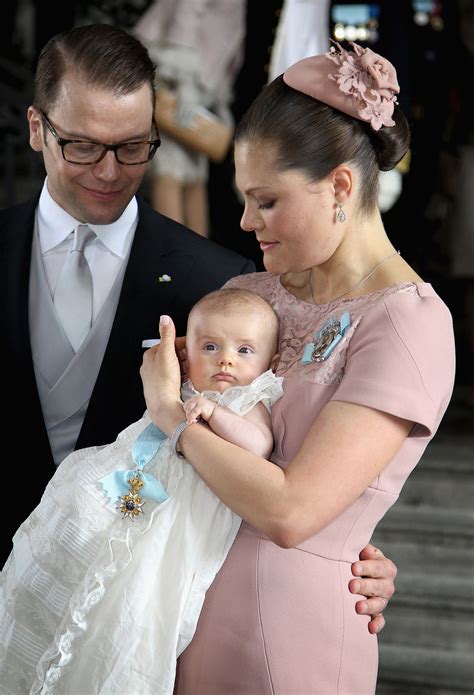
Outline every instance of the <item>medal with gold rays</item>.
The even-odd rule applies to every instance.
[[[144,503],[139,493],[144,484],[144,483],[139,476],[135,474],[127,481],[130,491],[126,494],[119,498],[119,504],[116,508],[122,513],[122,518],[129,517],[133,522],[140,514],[144,514],[142,507],[143,507]]]

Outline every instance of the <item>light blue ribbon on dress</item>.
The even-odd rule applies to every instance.
[[[155,455],[163,442],[168,437],[151,422],[137,438],[134,442],[132,448],[132,455],[136,468],[132,470],[116,470],[99,480],[107,496],[112,500],[117,499],[130,492],[129,480],[134,476],[140,477],[144,484],[140,491],[141,497],[160,503],[165,501],[170,497],[161,482],[151,475],[144,472],[143,469]]]
[[[301,360],[302,364],[307,364],[314,361],[319,362],[326,361],[336,346],[342,339],[345,333],[351,324],[349,311],[344,311],[338,321],[333,317],[329,318],[315,336],[315,341],[310,343],[305,344]],[[328,333],[332,338],[328,344],[326,337]],[[321,351],[319,355],[315,357],[315,351]],[[323,345],[326,345],[325,349],[321,352]]]

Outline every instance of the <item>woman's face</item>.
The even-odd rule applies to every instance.
[[[245,206],[240,225],[244,231],[254,232],[262,250],[265,268],[272,273],[297,272],[322,264],[330,258],[341,241],[343,230],[336,226],[336,203],[334,186],[330,177],[316,183],[310,183],[304,173],[297,170],[278,172],[276,165],[275,148],[268,143],[239,142],[235,148],[236,183],[243,196]]]

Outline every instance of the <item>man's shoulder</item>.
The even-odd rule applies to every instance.
[[[0,209],[0,216],[3,218],[7,218],[21,213],[22,211],[27,210],[36,205],[37,199],[35,198],[20,202],[13,205],[6,206]]]
[[[13,220],[26,220],[33,215],[39,198],[37,197],[9,206],[0,209],[0,224],[4,225]]]
[[[25,244],[31,244],[31,237],[34,227],[35,212],[37,199],[33,199],[28,201],[0,209],[0,248],[2,255],[14,252]]]

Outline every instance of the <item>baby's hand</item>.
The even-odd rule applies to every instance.
[[[200,420],[201,419],[207,422],[211,417],[216,406],[214,402],[202,396],[193,396],[182,405],[187,418],[187,422],[191,424]]]

